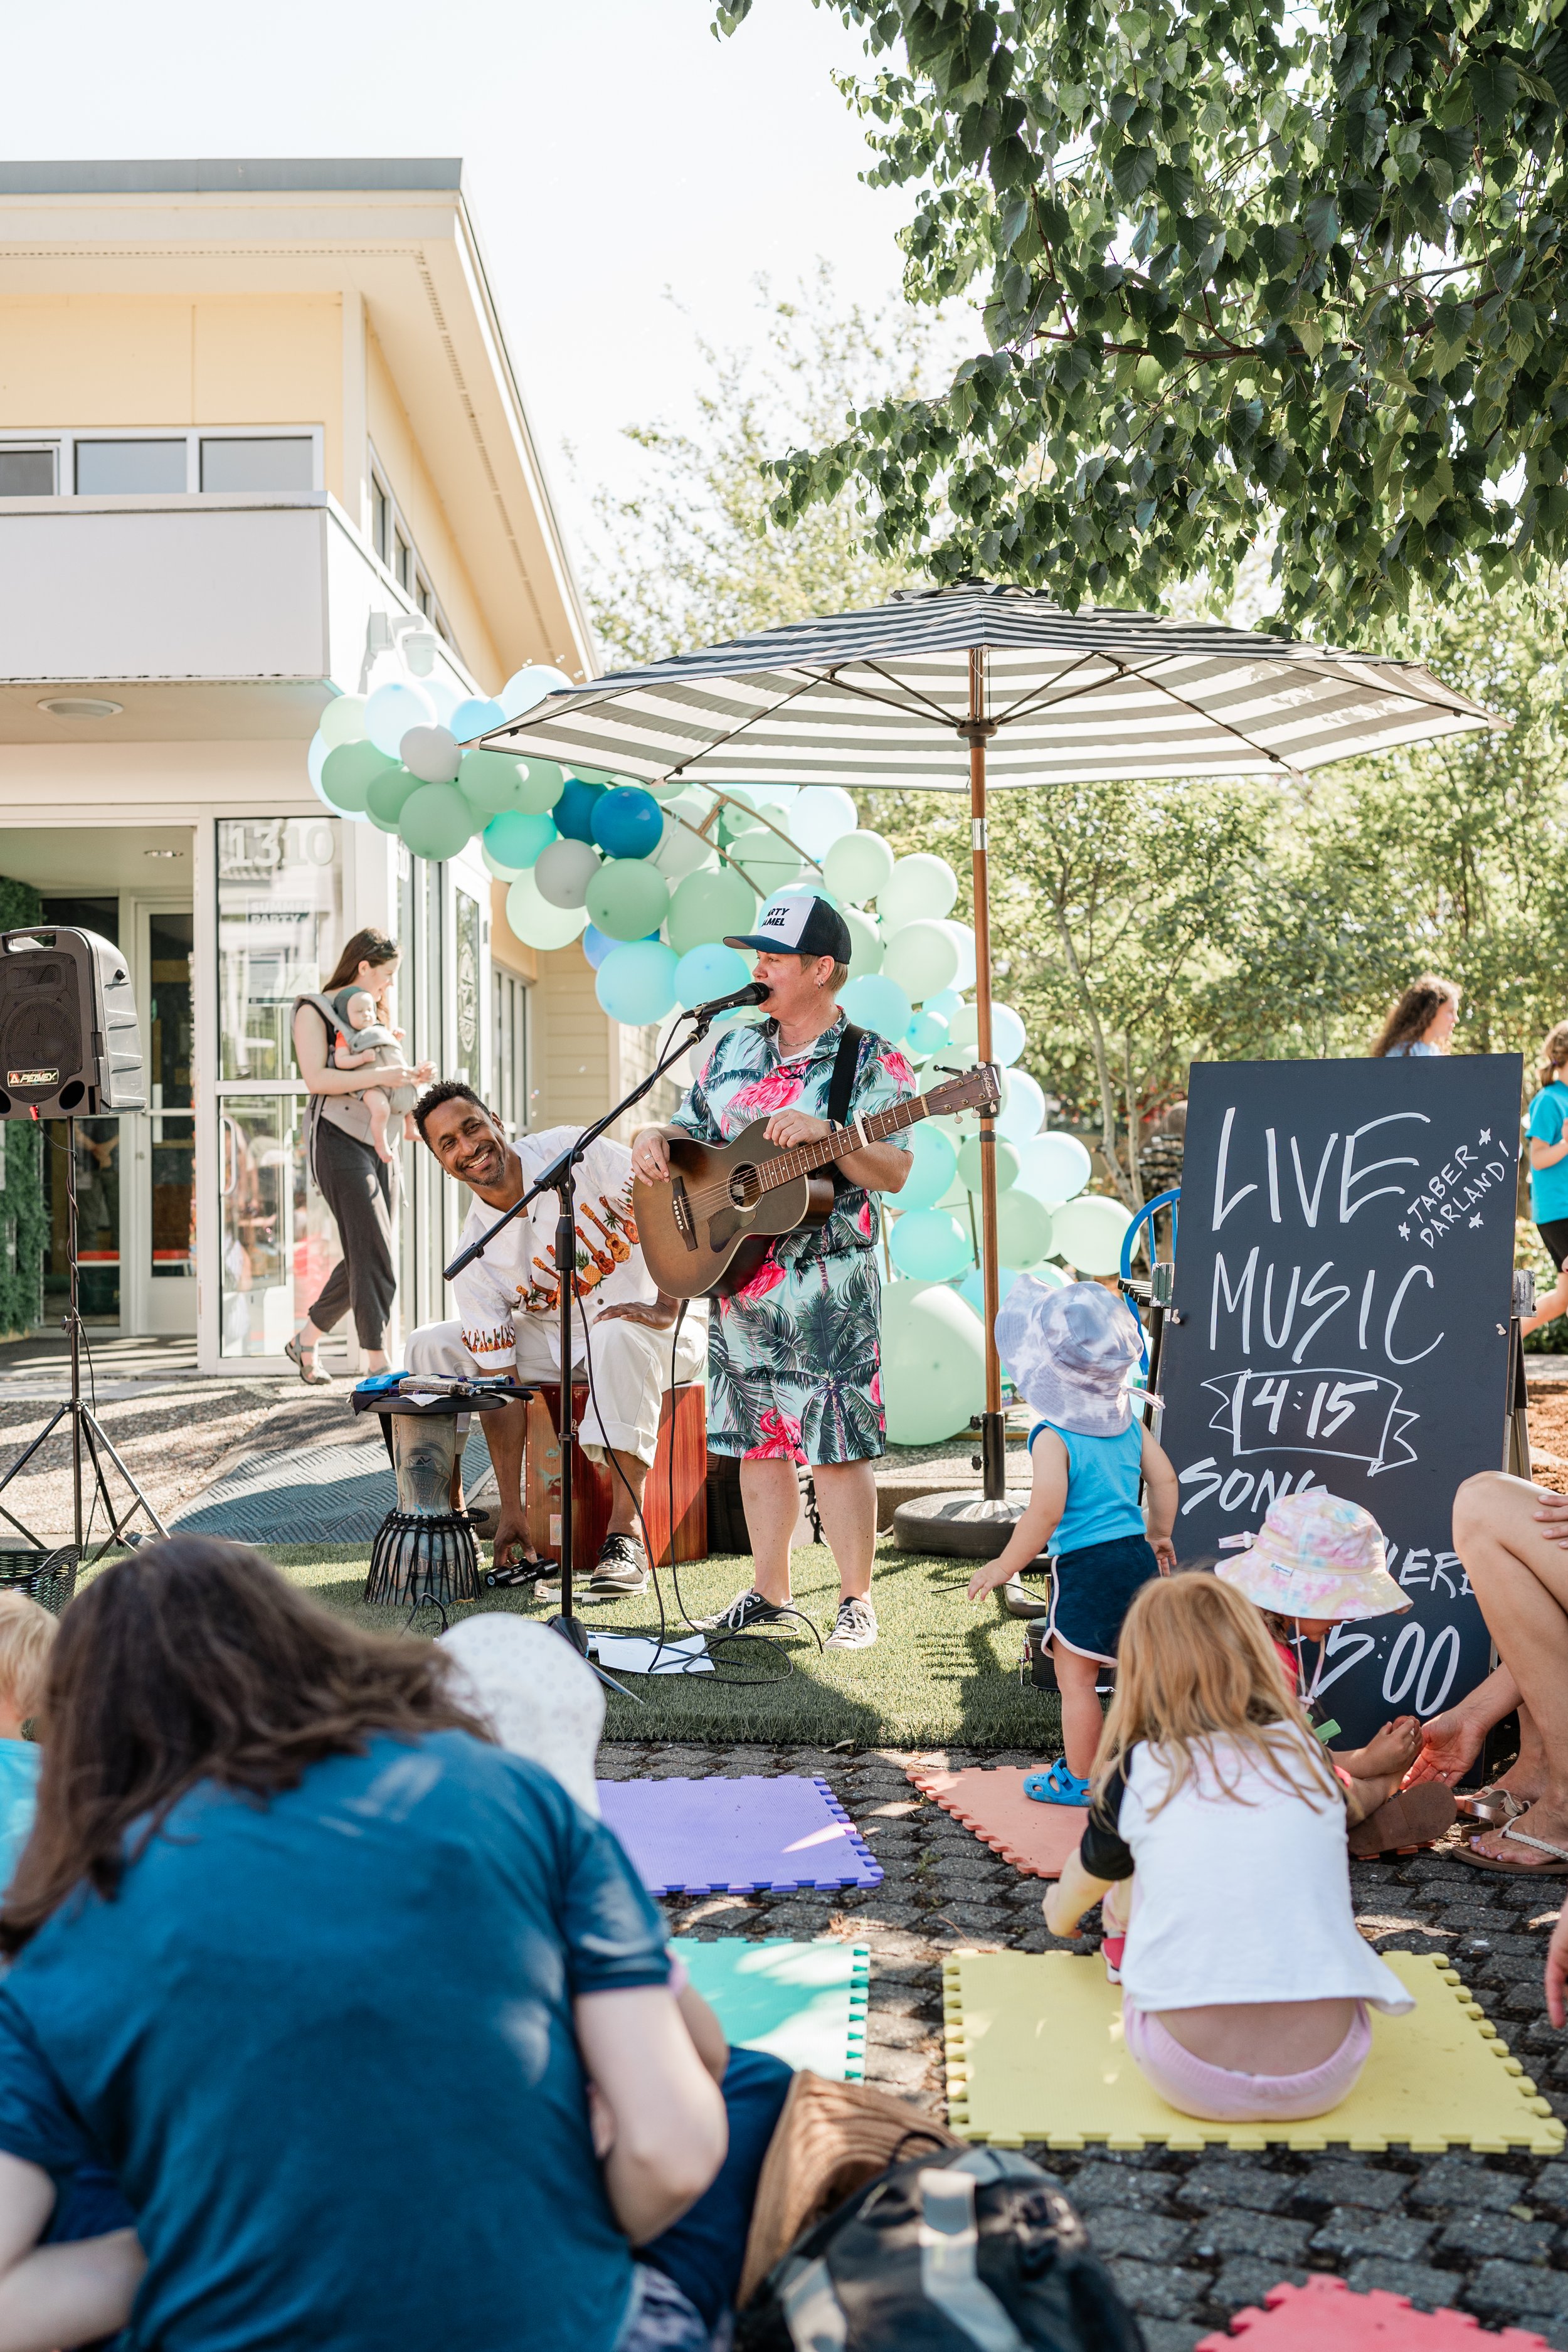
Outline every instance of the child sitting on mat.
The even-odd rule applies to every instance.
[[[1225,1547],[1240,1554],[1218,1562],[1215,1573],[1259,1608],[1287,1677],[1326,1747],[1339,1727],[1321,1718],[1316,1703],[1326,1655],[1323,1644],[1334,1627],[1406,1611],[1413,1604],[1386,1570],[1384,1538],[1369,1512],[1319,1487],[1282,1497],[1271,1506],[1258,1534],[1226,1538]],[[1390,1721],[1360,1748],[1329,1748],[1329,1761],[1346,1791],[1351,1852],[1360,1859],[1431,1843],[1451,1825],[1457,1811],[1450,1791],[1436,1781],[1402,1791],[1401,1783],[1421,1748],[1420,1719],[1409,1715]],[[1317,1661],[1309,1680],[1302,1643],[1318,1645]]]
[[[1259,1614],[1216,1576],[1191,1572],[1148,1584],[1135,1596],[1121,1633],[1118,1680],[1095,1765],[1091,1807],[1083,1840],[1043,1904],[1051,1934],[1070,1937],[1086,1909],[1103,1902],[1107,1971],[1122,1984],[1125,2047],[1158,2093],[1181,2112],[1218,2122],[1288,2120],[1323,2114],[1349,2095],[1371,2048],[1367,2005],[1397,2014],[1414,2007],[1413,1998],[1357,1933],[1351,1905],[1342,1790],[1290,1689]]]
[[[1011,1288],[995,1324],[996,1347],[1020,1396],[1041,1416],[1030,1434],[1032,1496],[1002,1555],[975,1572],[967,1589],[972,1601],[997,1589],[1052,1545],[1051,1601],[1047,1634],[1059,1688],[1064,1755],[1023,1782],[1026,1794],[1047,1803],[1087,1804],[1089,1775],[1100,1737],[1101,1712],[1095,1688],[1101,1668],[1115,1662],[1121,1623],[1140,1586],[1175,1565],[1171,1533],[1180,1490],[1169,1458],[1134,1415],[1131,1375],[1142,1355],[1139,1325],[1121,1297],[1093,1282],[1054,1288],[1024,1276]],[[1149,1490],[1148,1526],[1139,1501],[1141,1481]]]

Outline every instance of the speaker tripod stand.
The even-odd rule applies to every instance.
[[[20,1475],[65,1419],[69,1419],[71,1436],[74,1560],[82,1565],[88,1529],[98,1505],[84,1512],[84,1451],[91,1472],[91,1484],[108,1516],[110,1528],[93,1556],[96,1559],[116,1545],[130,1548],[148,1538],[132,1526],[139,1513],[143,1514],[159,1538],[169,1532],[116,1449],[81,1391],[82,1328],[79,1291],[79,1223],[75,1118],[68,1117],[65,1161],[68,1207],[68,1309],[62,1321],[69,1340],[69,1396],[58,1404],[35,1439],[0,1477],[0,1496]],[[0,1516],[42,1553],[51,1549],[1,1501]],[[129,1503],[117,1507],[106,1479],[105,1456],[131,1494]]]

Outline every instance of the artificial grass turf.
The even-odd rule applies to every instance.
[[[914,1555],[879,1544],[873,1591],[881,1636],[870,1651],[824,1652],[804,1629],[717,1646],[714,1675],[625,1677],[644,1706],[607,1694],[605,1736],[610,1738],[786,1746],[1003,1748],[1052,1756],[1060,1745],[1057,1696],[1020,1682],[1023,1624],[1006,1618],[994,1601],[971,1605],[964,1596],[970,1564]],[[368,1608],[362,1600],[369,1553],[351,1547],[268,1547],[268,1553],[292,1581],[353,1622],[384,1631],[400,1629],[407,1612]],[[680,1569],[680,1595],[693,1616],[717,1610],[751,1583],[750,1557],[715,1557]],[[837,1595],[837,1578],[827,1549],[816,1546],[793,1554],[795,1601],[824,1634],[830,1629]],[[611,1631],[658,1632],[658,1606],[650,1594],[583,1610],[586,1622]],[[476,1606],[546,1618],[554,1611],[531,1605],[520,1592],[492,1592]],[[670,1638],[686,1633],[668,1570],[662,1573]],[[434,1612],[425,1612],[413,1630],[437,1631]]]

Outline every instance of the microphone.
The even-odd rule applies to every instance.
[[[767,983],[753,981],[728,994],[692,1008],[693,1018],[706,1020],[728,1010],[758,1005],[766,1001],[772,992]]]

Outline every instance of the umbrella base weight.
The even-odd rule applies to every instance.
[[[1028,1493],[1016,1490],[996,1500],[989,1499],[971,1489],[931,1495],[899,1505],[893,1517],[894,1540],[900,1549],[915,1552],[981,1559],[994,1559],[1004,1550],[1028,1500]]]
[[[455,1602],[470,1602],[480,1599],[477,1547],[465,1514],[416,1515],[395,1509],[386,1517],[375,1538],[363,1597],[371,1605],[413,1607],[431,1602],[443,1609]]]

